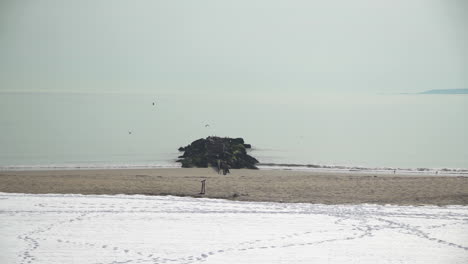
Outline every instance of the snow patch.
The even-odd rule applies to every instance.
[[[184,197],[130,195],[65,195],[51,194],[45,195],[0,193],[0,246],[2,250],[0,263],[99,263],[103,264],[122,263],[351,263],[468,263],[468,206],[385,206],[368,204],[354,205],[329,205],[296,203],[241,202],[215,199],[200,199]]]

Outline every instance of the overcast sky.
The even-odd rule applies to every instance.
[[[468,88],[468,1],[435,0],[413,0],[389,1],[369,0],[351,1],[239,0],[233,1],[211,0],[186,1],[60,0],[0,0],[0,91],[47,91],[105,93],[110,92],[187,92],[235,91],[241,93],[274,91],[292,93],[336,92],[383,93],[408,93],[434,89]]]

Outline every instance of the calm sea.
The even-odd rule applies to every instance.
[[[0,169],[50,167],[125,167],[140,166],[144,167],[177,166],[178,147],[185,145],[196,139],[213,135],[219,136],[242,137],[254,147],[250,153],[264,163],[283,163],[383,167],[420,168],[468,168],[468,95],[313,95],[249,94],[245,95],[217,93],[208,94],[96,94],[21,93],[1,93],[0,98]]]

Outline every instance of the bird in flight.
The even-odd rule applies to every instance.
[[[210,127],[210,125],[209,124],[205,124],[205,127]]]

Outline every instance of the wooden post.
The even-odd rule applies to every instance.
[[[202,180],[201,183],[202,183],[200,195],[201,193],[202,195],[205,194],[205,184],[206,180]]]

